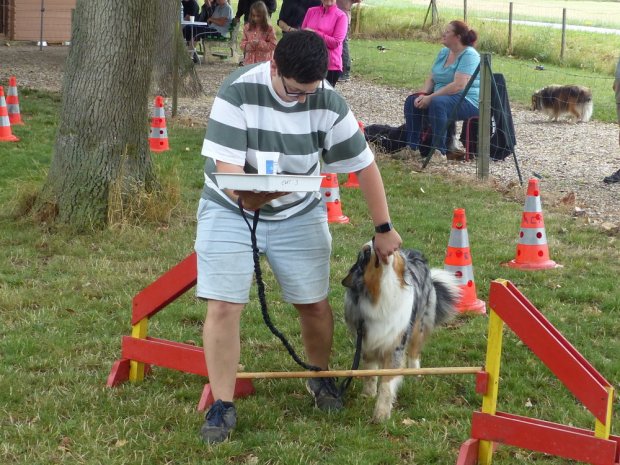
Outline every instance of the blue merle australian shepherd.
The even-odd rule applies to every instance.
[[[370,241],[362,247],[356,262],[342,282],[346,288],[345,303],[345,319],[350,330],[355,335],[361,320],[363,326],[362,357],[363,369],[393,368],[420,368],[420,356],[424,343],[435,327],[449,320],[455,313],[454,306],[459,298],[459,287],[450,273],[437,269],[430,269],[424,256],[418,250],[402,249],[390,256],[387,264],[380,262]],[[377,397],[373,418],[374,423],[389,419],[402,376],[382,376],[379,386],[377,377],[364,377],[362,396]]]

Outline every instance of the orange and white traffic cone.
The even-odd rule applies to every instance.
[[[151,122],[149,140],[150,150],[156,152],[166,151],[170,149],[167,132],[163,97],[157,96],[155,100]]]
[[[322,198],[326,205],[327,209],[328,223],[349,223],[349,218],[343,214],[340,199],[338,180],[336,173],[322,173],[323,178],[320,189]]]
[[[550,259],[541,204],[539,187],[537,179],[534,178],[529,180],[527,192],[515,258],[506,264],[507,266],[524,270],[537,270],[557,268],[562,266]]]
[[[359,188],[359,181],[356,174],[354,173],[349,173],[347,180],[343,185],[343,187],[354,188]]]
[[[6,104],[4,93],[4,88],[0,85],[0,141],[13,141],[11,142],[19,141],[19,138],[12,134],[11,125]]]
[[[349,173],[347,181],[343,184],[343,187],[352,188],[359,188],[359,181],[356,174],[354,173]],[[358,121],[358,125],[361,132],[364,133],[364,125],[362,121]]]
[[[12,126],[17,125],[25,125],[21,118],[16,80],[14,76],[9,77],[9,85],[7,94],[6,99],[7,106],[9,119]]]
[[[474,312],[484,314],[486,313],[486,307],[485,302],[477,298],[472,262],[472,258],[469,247],[466,218],[464,209],[455,209],[453,216],[452,227],[444,263],[444,270],[452,273],[458,282],[461,290],[461,295],[456,307],[458,312]]]

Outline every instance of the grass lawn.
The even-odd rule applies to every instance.
[[[288,464],[454,464],[460,444],[469,437],[471,414],[482,406],[472,375],[453,375],[405,379],[393,417],[381,426],[369,423],[374,402],[359,397],[360,381],[353,382],[344,412],[326,416],[313,408],[301,380],[268,380],[255,382],[256,394],[238,402],[239,425],[231,441],[216,447],[206,447],[197,437],[203,416],[195,411],[205,378],[156,367],[143,383],[109,389],[105,385],[112,363],[120,357],[120,337],[130,334],[131,301],[134,295],[193,251],[195,207],[201,191],[203,158],[199,155],[204,129],[184,128],[169,120],[170,151],[153,155],[162,177],[178,181],[181,195],[169,223],[125,226],[79,235],[14,216],[27,192],[34,192],[44,177],[51,156],[59,107],[59,96],[24,90],[19,99],[27,126],[13,128],[22,142],[0,146],[4,173],[0,180],[0,461],[1,465],[25,464]],[[564,265],[561,269],[530,273],[499,266],[514,257],[523,204],[471,180],[445,179],[414,171],[400,161],[379,160],[389,198],[392,218],[407,247],[422,249],[432,266],[442,267],[454,208],[465,208],[479,298],[487,299],[491,279],[509,278],[617,389],[620,384],[620,341],[620,295],[617,289],[620,261],[617,239],[576,223],[562,211],[544,210],[552,259]],[[591,429],[595,419],[509,330],[505,331],[498,408],[503,411]],[[372,237],[372,226],[359,190],[340,188],[343,210],[352,223],[331,225],[333,244],[331,299],[336,316],[336,335],[332,367],[340,370],[350,367],[354,345],[343,324],[343,288],[340,284],[361,245]],[[487,317],[466,314],[434,335],[423,354],[423,366],[483,366],[487,334]],[[247,371],[297,371],[294,362],[262,322],[257,300],[254,295],[242,318],[242,363]],[[150,321],[149,336],[200,345],[205,307],[189,291]],[[294,310],[282,301],[276,283],[264,265],[267,300],[274,323],[300,351],[299,331]],[[566,460],[502,446],[495,455],[495,464],[568,464]],[[620,420],[617,404],[612,419]]]

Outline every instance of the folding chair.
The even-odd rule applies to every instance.
[[[232,23],[229,28],[228,34],[224,36],[205,33],[198,34],[196,37],[200,42],[204,59],[208,62],[213,62],[212,57],[218,57],[222,59],[229,58],[233,58],[237,55],[238,41],[238,36],[240,25],[239,21],[236,24]]]

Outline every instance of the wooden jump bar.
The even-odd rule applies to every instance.
[[[237,373],[237,379],[271,379],[294,378],[346,377],[392,376],[411,375],[439,375],[462,374],[476,374],[484,370],[483,367],[432,367],[416,369],[414,368],[390,369],[358,370],[336,370],[314,371],[282,372],[241,372]]]

